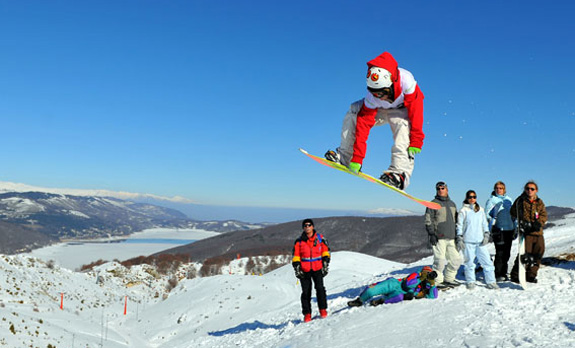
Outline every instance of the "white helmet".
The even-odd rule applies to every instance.
[[[367,77],[367,84],[368,88],[378,90],[378,89],[387,88],[391,87],[392,83],[391,76],[390,72],[382,68],[373,66],[368,70]]]

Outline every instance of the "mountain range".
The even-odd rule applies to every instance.
[[[251,224],[233,220],[221,221],[199,221],[191,219],[177,210],[150,204],[140,203],[110,197],[90,196],[80,196],[43,192],[5,192],[0,195],[0,253],[7,254],[29,250],[67,239],[90,239],[126,235],[154,227],[202,229],[217,232],[225,232],[249,229],[266,226],[262,224]]]
[[[424,223],[424,216],[403,216],[382,218],[366,217],[334,217],[314,219],[314,227],[327,240],[332,251],[352,251],[387,259],[392,261],[406,263],[413,262],[427,256],[431,255],[431,250],[428,246],[428,238]],[[291,254],[294,241],[302,234],[301,220],[256,229],[232,232],[200,240],[193,243],[166,250],[156,254],[187,254],[192,261],[202,262],[208,259],[234,259],[238,254],[243,257],[269,255]],[[546,229],[554,226],[553,222],[575,211],[575,209],[550,206],[547,208],[549,219]]]

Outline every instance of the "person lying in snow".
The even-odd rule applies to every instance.
[[[364,289],[358,298],[348,302],[348,306],[353,307],[362,305],[372,297],[383,296],[370,302],[370,304],[376,306],[384,303],[387,304],[400,302],[406,300],[425,298],[438,298],[438,291],[435,285],[435,280],[437,273],[428,266],[424,266],[419,273],[415,272],[408,275],[407,277],[398,279],[390,277],[380,282],[372,284]]]

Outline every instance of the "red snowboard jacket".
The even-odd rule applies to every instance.
[[[303,272],[317,271],[322,269],[323,265],[322,260],[323,257],[330,257],[329,248],[323,235],[319,234],[314,231],[314,233],[310,239],[305,232],[295,241],[293,249],[293,256],[292,263],[299,262],[301,263],[301,267]]]
[[[394,90],[394,95],[396,99],[403,95],[404,99],[403,105],[407,108],[408,115],[411,127],[410,130],[410,147],[416,147],[421,149],[423,145],[424,134],[422,129],[423,125],[423,102],[424,96],[418,85],[412,93],[406,95],[402,89],[400,71],[396,61],[390,53],[385,52],[367,63],[368,69],[374,66],[385,69],[390,72]],[[354,148],[353,155],[351,161],[362,164],[365,156],[367,146],[366,144],[371,128],[374,126],[377,109],[370,109],[364,103],[359,112],[357,118]]]

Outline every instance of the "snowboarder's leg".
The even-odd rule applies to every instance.
[[[341,136],[341,140],[340,147],[336,150],[339,152],[341,164],[345,166],[349,166],[350,161],[353,155],[353,148],[355,141],[355,133],[357,120],[357,116],[363,104],[363,99],[362,99],[351,104],[350,108],[346,114],[343,121]]]
[[[404,184],[403,189],[408,187],[414,167],[414,160],[409,158],[408,151],[410,143],[410,126],[406,107],[398,109],[382,109],[378,110],[378,116],[380,112],[386,114],[386,119],[390,126],[393,135],[394,143],[391,149],[391,163],[388,169],[389,172],[399,173],[404,175]]]

